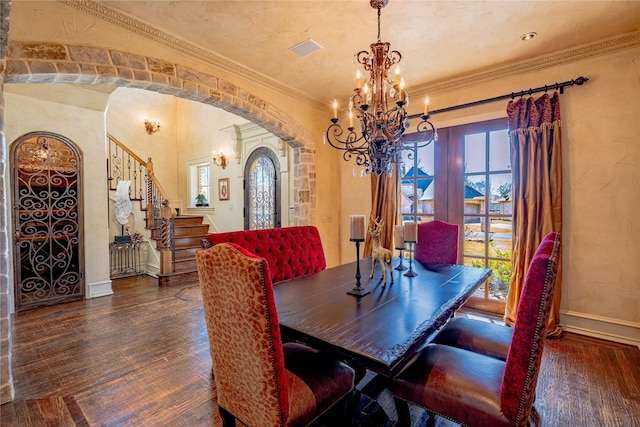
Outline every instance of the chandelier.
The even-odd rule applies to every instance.
[[[354,158],[356,165],[362,167],[362,173],[377,174],[391,173],[394,165],[402,162],[401,151],[412,149],[415,156],[415,149],[424,147],[438,139],[437,130],[429,121],[428,103],[429,99],[425,98],[424,112],[421,117],[422,121],[417,126],[417,132],[422,134],[419,142],[404,143],[401,138],[410,125],[405,108],[408,104],[409,99],[404,86],[404,80],[400,76],[401,53],[395,50],[390,50],[390,43],[380,41],[380,25],[381,9],[386,6],[388,0],[370,0],[370,6],[378,11],[378,41],[370,45],[370,51],[360,51],[354,56],[365,72],[358,70],[356,76],[356,87],[349,103],[349,126],[345,129],[339,124],[337,100],[333,104],[333,117],[324,137],[332,147],[344,151],[343,158],[347,162]],[[395,64],[395,77],[391,80],[390,71]],[[358,130],[354,125],[354,116],[359,122]]]

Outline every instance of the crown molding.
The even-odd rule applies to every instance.
[[[624,34],[585,45],[537,57],[536,58],[486,72],[455,79],[449,79],[440,83],[420,86],[413,91],[417,95],[430,94],[429,95],[472,87],[479,84],[527,74],[545,69],[559,66],[598,56],[605,55],[640,46],[640,31]]]
[[[89,0],[56,0],[59,2],[78,11],[146,38],[158,44],[165,46],[201,60],[224,71],[248,80],[256,82],[270,89],[290,97],[304,100],[319,106],[323,105],[320,101],[277,81],[265,75],[222,56],[164,32],[158,29],[117,11],[97,2]]]

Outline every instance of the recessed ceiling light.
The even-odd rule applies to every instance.
[[[311,39],[307,40],[289,48],[292,52],[301,57],[304,57],[310,54],[322,49],[323,47],[316,42]]]
[[[521,36],[521,40],[525,41],[533,39],[537,34],[536,32],[530,32],[526,33]]]

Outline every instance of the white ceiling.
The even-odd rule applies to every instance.
[[[327,104],[335,97],[349,97],[355,85],[354,53],[367,49],[377,38],[377,13],[366,0],[230,1],[138,1],[118,0],[99,2],[104,5],[178,38],[215,53],[315,100]],[[491,1],[481,0],[463,1],[443,0],[433,1],[391,0],[382,11],[381,39],[402,53],[405,65],[403,71],[408,89],[425,86],[581,45],[640,29],[640,1]],[[311,38],[324,48],[301,59],[288,48]],[[526,42],[520,40],[521,34],[536,31],[538,37]]]

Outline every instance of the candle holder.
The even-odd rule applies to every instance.
[[[360,261],[359,252],[360,243],[364,241],[364,239],[353,239],[349,239],[356,243],[357,261],[356,276],[355,274],[356,282],[356,286],[351,290],[346,292],[347,294],[356,296],[361,297],[366,295],[370,293],[370,291],[365,289],[361,287],[360,278],[361,278],[360,267]]]
[[[404,248],[395,248],[400,251],[399,263],[395,268],[395,270],[402,271],[407,269],[407,268],[403,263],[403,254]]]
[[[404,275],[408,277],[414,277],[418,275],[419,274],[412,270],[413,258],[413,246],[416,242],[412,241],[408,241],[409,245],[409,250],[410,254],[409,261],[409,269]]]

